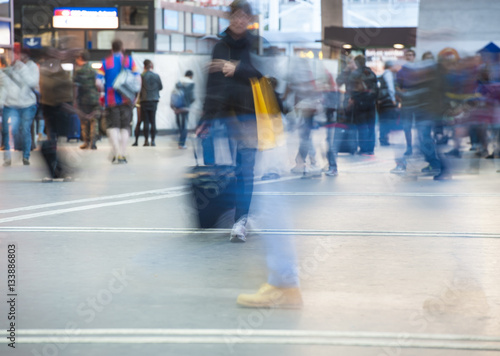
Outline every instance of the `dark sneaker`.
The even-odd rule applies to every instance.
[[[447,180],[451,180],[452,178],[451,174],[447,173],[441,173],[437,175],[432,178],[437,181]]]
[[[125,157],[126,156],[118,156],[118,163],[120,164],[124,164],[128,163]]]
[[[275,180],[280,178],[280,175],[276,173],[270,173],[263,175],[261,178],[261,180]]]
[[[30,163],[29,159],[23,158],[23,165],[30,165]]]
[[[454,149],[450,150],[451,151],[445,153],[445,156],[450,157],[461,158],[461,154],[459,150],[457,149]]]
[[[136,141],[134,144],[131,145],[135,147],[139,145],[138,144]]]
[[[96,150],[97,148],[98,147],[94,144],[92,144],[91,148],[92,150]]]
[[[426,166],[427,167],[422,168],[421,172],[428,175],[437,175],[441,173],[441,169],[434,168],[430,165]]]
[[[413,149],[409,148],[405,151],[404,156],[411,156],[412,154],[412,150]]]
[[[112,161],[112,163],[117,163],[117,157],[115,156],[113,156]]]
[[[150,146],[149,142],[146,141],[143,146],[146,147]]]
[[[151,142],[151,146],[154,147],[156,146],[155,142],[153,142],[155,141]]]

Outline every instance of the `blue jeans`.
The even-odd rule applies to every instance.
[[[306,159],[308,155],[311,161],[311,165],[316,163],[316,157],[315,159],[316,152],[312,140],[311,133],[313,126],[313,122],[314,116],[309,117],[304,117],[303,123],[299,128],[299,138],[300,140],[298,153],[296,157],[296,163],[299,165],[306,163]]]
[[[329,166],[329,169],[337,169],[337,165],[336,160],[338,149],[338,142],[335,142],[334,138],[335,136],[335,127],[331,127],[327,129],[327,143],[328,145],[327,158]]]
[[[432,136],[432,131],[435,123],[436,122],[428,118],[424,118],[426,119],[416,121],[416,126],[418,134],[420,149],[426,160],[432,168],[441,169],[441,163],[438,157],[437,153],[435,140]],[[422,115],[424,113],[418,112],[415,117]]]
[[[257,150],[249,148],[237,148],[236,153],[236,175],[237,181],[236,202],[235,221],[248,214],[253,194],[254,178],[254,173],[255,159]]]
[[[31,127],[37,108],[35,104],[26,108],[20,108],[4,107],[3,113],[2,132],[4,146],[8,157],[10,156],[9,149],[10,151],[9,136],[9,128],[8,119],[11,119],[13,133],[21,132],[19,136],[22,141],[23,159],[29,159],[30,155],[32,139],[31,136]]]
[[[418,114],[418,110],[412,107],[404,107],[404,105],[401,109],[401,119],[405,136],[407,149],[411,150],[412,148],[412,132],[413,120]]]
[[[181,112],[183,113],[176,114],[176,121],[179,131],[179,138],[178,145],[181,146],[185,146],[188,131],[187,128],[187,124],[189,113],[190,112]]]
[[[437,169],[441,169],[442,165],[441,161],[438,156],[436,148],[436,142],[432,136],[432,132],[436,122],[432,114],[430,114],[423,110],[416,110],[412,112],[414,113],[420,148],[421,153],[423,154],[425,159],[429,164],[433,168]],[[397,164],[406,167],[406,159],[403,157],[398,157],[396,160]]]

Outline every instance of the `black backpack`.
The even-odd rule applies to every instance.
[[[380,108],[394,107],[394,104],[391,97],[389,93],[388,84],[382,74],[378,79],[379,87],[378,93],[377,96],[377,106],[380,110]]]

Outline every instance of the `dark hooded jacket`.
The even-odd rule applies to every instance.
[[[204,119],[217,119],[226,118],[232,116],[242,116],[255,113],[254,103],[250,78],[261,78],[262,74],[258,70],[254,68],[251,62],[250,57],[251,50],[257,38],[249,33],[243,38],[236,40],[230,35],[230,30],[228,29],[221,34],[221,40],[215,45],[211,59],[218,59],[236,61],[238,62],[235,73],[233,77],[225,77],[222,72],[209,73],[207,84],[206,96],[204,106]]]

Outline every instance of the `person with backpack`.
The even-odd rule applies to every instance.
[[[377,100],[377,108],[379,116],[379,141],[381,146],[390,146],[388,136],[391,130],[395,125],[398,113],[397,110],[397,106],[394,74],[396,70],[396,67],[392,61],[387,61],[384,67],[385,69],[382,75],[378,78],[379,88]]]
[[[163,88],[160,76],[152,71],[154,67],[153,62],[147,58],[144,62],[144,71],[141,76],[142,78],[142,85],[140,95],[140,115],[144,125],[144,131],[145,141],[144,146],[155,146],[156,124],[156,112],[160,96],[159,93]],[[151,145],[149,142],[149,129],[151,125]],[[136,134],[136,143],[138,138]]]
[[[100,102],[99,104],[100,94],[96,85],[96,73],[89,63],[90,55],[88,51],[83,51],[75,60],[77,67],[74,78],[75,92],[74,98],[75,102],[74,106],[78,108],[86,117],[80,116],[81,122],[81,129],[83,144],[79,147],[82,149],[97,149],[96,142],[98,131],[98,117],[100,114]]]
[[[136,79],[139,76],[138,69],[136,64],[130,55],[125,55],[122,41],[117,39],[112,42],[112,54],[102,60],[102,66],[98,72],[98,78],[105,92],[105,101],[107,124],[107,135],[112,145],[112,163],[127,164],[126,149],[129,141],[132,118],[133,106],[135,100],[123,93],[115,89],[115,81],[123,70],[129,70]]]
[[[371,69],[366,66],[366,58],[362,55],[357,55],[354,59],[357,68],[349,76],[350,87],[352,91],[348,104],[350,108],[354,121],[358,128],[359,154],[366,155],[374,155],[375,139],[376,105],[376,101],[378,93],[377,77]]]
[[[189,114],[189,109],[192,103],[195,101],[194,90],[193,72],[189,70],[185,72],[185,76],[178,81],[171,95],[171,107],[174,111],[176,115],[176,122],[179,129],[179,134],[178,149],[186,149],[187,125]]]

